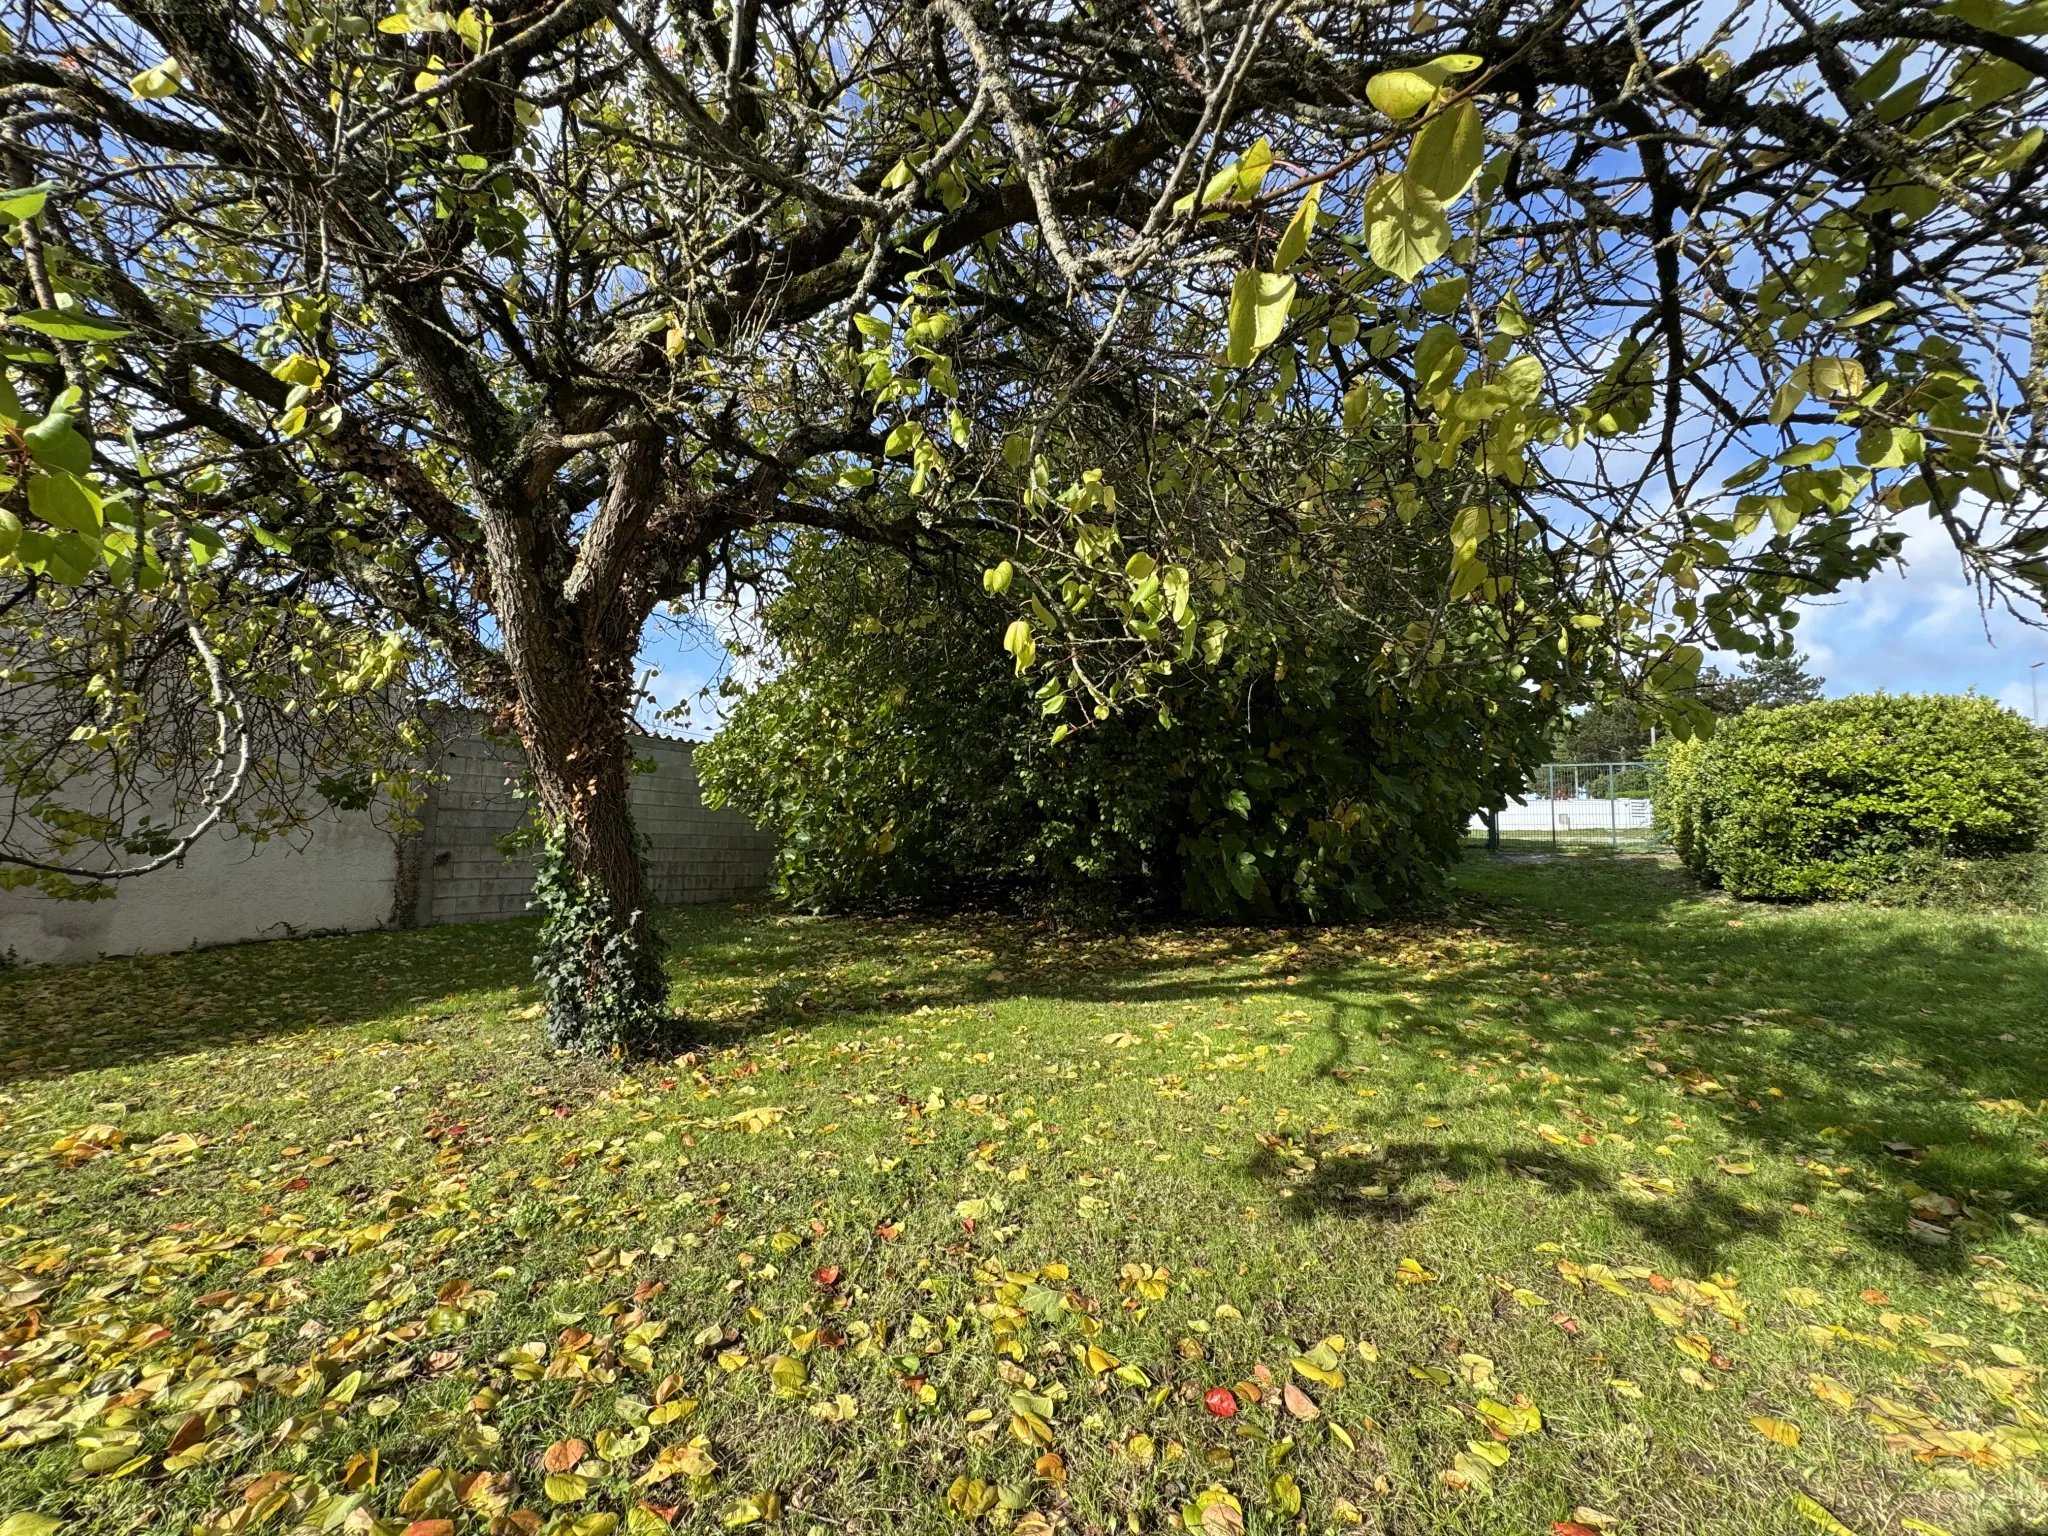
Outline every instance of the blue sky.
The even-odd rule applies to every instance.
[[[1874,691],[1959,693],[1972,689],[2026,715],[2031,711],[2030,663],[2048,663],[2048,631],[2024,625],[2005,613],[1983,613],[1948,540],[1921,518],[1906,524],[1905,571],[1892,569],[1826,603],[1811,605],[1797,633],[1831,696]],[[2040,680],[2042,723],[2048,723],[2048,664],[2032,675]]]
[[[2029,627],[2003,613],[1983,614],[1948,541],[1922,518],[1906,523],[1905,568],[1886,572],[1836,598],[1809,607],[1797,633],[1830,697],[1872,691],[1961,693],[1972,689],[2028,716],[2033,708],[2030,677],[2039,680],[2041,723],[2048,723],[2048,664],[2033,674],[2030,663],[2048,663],[2048,630]],[[694,695],[725,667],[724,649],[708,630],[680,633],[674,624],[650,629],[639,665],[660,669],[650,686],[660,708]],[[702,739],[716,730],[716,700],[696,701],[683,734]]]

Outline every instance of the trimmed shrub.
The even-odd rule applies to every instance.
[[[1968,891],[1983,899],[2027,899],[2048,812],[2048,744],[2019,716],[1982,697],[1873,695],[1747,712],[1721,724],[1713,738],[1672,744],[1657,795],[1657,815],[1683,862],[1700,878],[1745,898],[1911,900]]]

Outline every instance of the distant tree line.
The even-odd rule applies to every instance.
[[[1826,680],[1808,670],[1809,659],[1802,653],[1780,658],[1747,658],[1734,671],[1724,671],[1711,664],[1702,667],[1691,696],[1717,718],[1734,718],[1753,706],[1770,709],[1819,700]],[[1553,741],[1552,761],[1580,763],[1644,761],[1654,743],[1655,719],[1633,698],[1624,697],[1591,706],[1561,722]]]

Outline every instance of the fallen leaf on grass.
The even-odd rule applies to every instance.
[[[1284,1385],[1282,1391],[1282,1403],[1287,1412],[1298,1420],[1308,1421],[1320,1417],[1320,1411],[1314,1402],[1307,1394],[1290,1382]]]
[[[1856,1536],[1855,1532],[1839,1520],[1821,1504],[1804,1493],[1794,1493],[1791,1502],[1794,1509],[1804,1518],[1828,1536]]]
[[[1535,1433],[1543,1426],[1540,1411],[1533,1405],[1523,1402],[1512,1405],[1504,1404],[1490,1398],[1481,1398],[1476,1406],[1479,1415],[1496,1435],[1506,1439]]]
[[[542,1466],[546,1473],[568,1473],[584,1458],[587,1451],[586,1443],[579,1438],[555,1442],[548,1447],[542,1458]]]
[[[1766,1416],[1753,1416],[1749,1422],[1766,1438],[1789,1448],[1796,1448],[1801,1444],[1802,1432],[1798,1425],[1785,1420]]]
[[[1833,1377],[1816,1373],[1808,1377],[1809,1386],[1815,1397],[1832,1407],[1845,1412],[1854,1408],[1857,1399],[1856,1394],[1843,1383]]]

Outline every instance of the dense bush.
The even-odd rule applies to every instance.
[[[1986,892],[2030,882],[2044,826],[2044,793],[2048,793],[2048,745],[2020,717],[1981,697],[1879,695],[1749,712],[1723,724],[1711,739],[1674,744],[1658,792],[1658,816],[1690,870],[1740,896],[1783,899],[1903,899],[1961,889]]]
[[[779,663],[772,679],[736,698],[721,733],[697,755],[709,794],[782,834],[778,876],[783,896],[806,909],[969,903],[1077,909],[1176,908],[1202,914],[1337,916],[1373,911],[1431,890],[1455,858],[1470,814],[1515,792],[1553,714],[1530,687],[1482,666],[1404,686],[1336,637],[1317,645],[1242,646],[1214,667],[1195,660],[1176,669],[1143,710],[1119,710],[1055,742],[1032,691],[997,645],[1005,612],[962,583],[930,580],[903,561],[819,548],[767,613]]]

